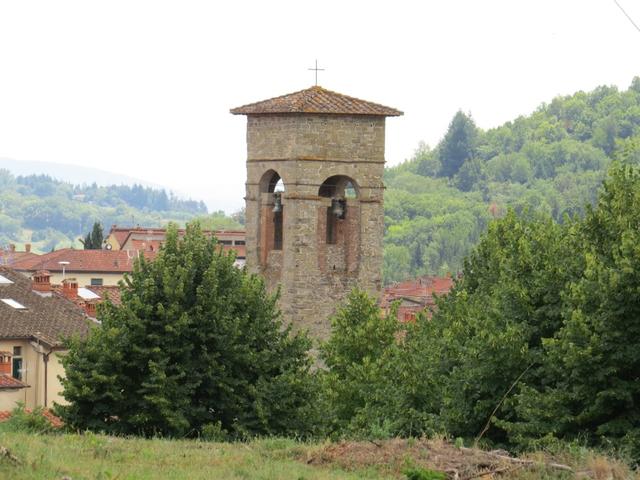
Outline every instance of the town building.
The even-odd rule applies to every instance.
[[[109,233],[105,239],[105,249],[114,250],[157,252],[160,247],[164,242],[166,237],[166,228],[122,227],[113,224]],[[241,267],[245,265],[246,254],[245,235],[245,231],[241,230],[204,230],[205,235],[214,235],[219,243],[225,251],[234,251],[236,255],[236,265]],[[178,235],[184,235],[186,229],[178,229]]]
[[[399,321],[404,322],[413,321],[419,312],[424,312],[430,317],[436,305],[435,300],[435,296],[444,296],[453,288],[454,280],[451,276],[445,277],[424,276],[419,278],[404,281],[385,287],[380,304],[385,313],[389,313],[393,304],[397,302],[397,317]]]
[[[85,337],[95,321],[89,318],[77,304],[50,290],[48,272],[40,272],[31,279],[9,268],[0,266],[0,410],[11,410],[19,400],[28,408],[53,406],[53,402],[64,403],[64,399],[61,395],[62,387],[59,376],[64,377],[64,369],[60,360],[66,352],[63,339],[75,336]]]
[[[383,183],[386,117],[403,115],[399,110],[351,97],[315,86],[305,90],[232,109],[230,113],[247,116],[247,154],[246,213],[247,267],[253,272],[263,275],[271,291],[281,286],[280,307],[285,321],[293,323],[294,327],[306,329],[316,338],[326,338],[330,330],[329,316],[355,286],[379,297],[382,286],[383,196]]]
[[[37,257],[36,253],[32,252],[30,243],[26,243],[24,246],[24,251],[17,250],[15,244],[10,244],[5,247],[0,247],[0,265],[11,266],[17,261],[22,260],[29,258]]]
[[[152,251],[138,251],[120,250],[116,251],[103,249],[99,250],[81,250],[66,248],[45,254],[14,261],[11,266],[15,270],[29,276],[41,270],[48,270],[51,275],[51,282],[55,284],[61,284],[65,278],[74,277],[80,285],[100,286],[105,285],[117,285],[120,280],[124,278],[124,274],[132,272],[135,261],[139,255],[143,255],[147,259],[152,260],[158,252]]]

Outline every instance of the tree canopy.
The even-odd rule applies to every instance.
[[[477,128],[469,116],[460,111],[455,114],[442,140],[432,149],[422,143],[411,160],[385,170],[385,263],[384,278],[387,283],[411,276],[453,273],[462,270],[464,257],[473,249],[492,218],[503,216],[510,207],[518,214],[528,210],[547,214],[560,223],[567,215],[585,215],[585,205],[593,205],[608,167],[614,158],[636,166],[640,161],[640,79],[636,78],[627,90],[621,91],[614,87],[599,87],[592,91],[555,98],[532,113],[488,130]]]
[[[342,392],[343,418],[333,426],[347,433],[355,425],[369,436],[374,435],[383,421],[388,436],[430,434],[436,432],[518,448],[543,447],[560,441],[576,441],[604,448],[614,448],[636,461],[640,461],[640,296],[640,168],[614,162],[594,206],[587,206],[584,217],[566,218],[559,223],[546,213],[509,210],[502,218],[494,219],[464,262],[463,273],[448,296],[437,300],[437,309],[431,318],[420,316],[414,324],[403,325],[393,342],[387,332],[382,315],[356,295],[339,314],[327,349],[330,386],[336,397]]]
[[[313,428],[312,397],[314,386],[309,372],[308,339],[283,327],[276,304],[277,296],[267,294],[262,279],[235,267],[233,254],[225,254],[213,240],[206,237],[197,223],[188,225],[184,238],[179,238],[175,225],[168,230],[166,242],[153,262],[138,259],[131,275],[121,284],[121,305],[106,303],[99,306],[98,317],[102,323],[86,340],[74,339],[63,361],[66,371],[63,395],[70,403],[57,410],[71,427],[123,434],[194,436],[214,430],[233,438],[259,434],[304,434]]]

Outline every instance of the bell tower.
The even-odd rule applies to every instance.
[[[247,115],[246,239],[247,243],[247,265],[250,271],[263,275],[270,289],[281,288],[280,306],[285,321],[309,331],[313,338],[326,338],[330,330],[329,317],[355,285],[376,296],[380,293],[382,281],[382,248],[384,221],[383,200],[385,117],[403,115],[400,111],[314,86],[305,90],[232,109],[230,113]]]

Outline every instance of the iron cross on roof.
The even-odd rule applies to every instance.
[[[315,63],[315,68],[310,68],[307,70],[314,71],[315,71],[315,84],[317,87],[318,83],[318,71],[325,71],[325,69],[323,68],[318,68],[318,63],[316,58]]]

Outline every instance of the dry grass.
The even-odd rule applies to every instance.
[[[459,448],[449,442],[439,439],[424,439],[416,440],[395,439],[382,442],[344,442],[328,444],[318,450],[306,452],[307,457],[301,459],[313,465],[337,465],[348,471],[360,468],[374,468],[398,478],[402,478],[402,471],[410,465],[447,473],[448,478],[461,480],[498,478],[505,479],[552,479],[589,478],[597,480],[605,480],[640,479],[640,474],[633,471],[621,461],[590,452],[583,458],[567,454],[555,457],[545,453],[536,453],[520,458],[512,458],[504,451],[495,451],[489,452],[477,449]]]
[[[585,450],[578,454],[566,453],[554,456],[544,453],[537,453],[521,458],[511,458],[504,452],[492,452],[458,447],[442,439],[398,439],[376,442],[303,443],[288,439],[268,439],[245,443],[213,443],[185,440],[118,438],[96,435],[38,435],[0,430],[0,442],[19,462],[0,457],[0,479],[25,480],[60,480],[65,477],[75,480],[192,479],[283,479],[306,480],[369,479],[376,480],[405,478],[403,471],[412,466],[447,473],[447,478],[460,480],[483,479],[527,480],[584,478],[602,480],[640,479],[640,475],[631,471],[623,462]]]

